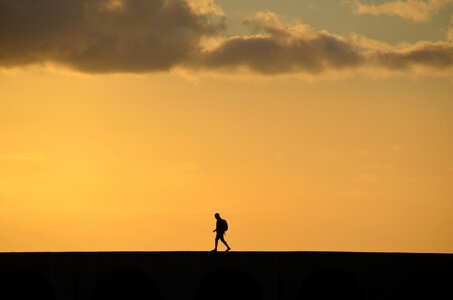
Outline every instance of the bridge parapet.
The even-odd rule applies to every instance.
[[[64,253],[0,253],[0,295],[3,299],[101,300],[105,299],[114,300],[118,299],[131,300],[145,299],[150,300],[203,300],[214,297],[218,299],[279,300],[325,299],[330,297],[350,299],[402,299],[421,296],[430,299],[453,299],[453,254],[368,253],[336,252],[231,252],[227,253],[189,252],[68,252]]]

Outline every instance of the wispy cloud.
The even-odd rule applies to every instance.
[[[354,36],[347,37],[331,33],[325,30],[316,30],[305,24],[299,23],[291,25],[283,24],[278,16],[271,12],[257,13],[254,17],[247,19],[247,23],[260,33],[249,36],[240,36],[228,37],[216,47],[206,51],[199,57],[203,60],[197,64],[205,68],[219,69],[244,68],[259,73],[272,75],[286,73],[301,73],[318,74],[328,71],[356,70],[362,68],[409,72],[418,68],[426,68],[432,70],[447,70],[451,72],[453,67],[453,43],[447,40],[434,42],[423,41],[412,44],[404,44],[393,46],[376,41],[372,43],[370,39]]]
[[[443,9],[453,4],[453,0],[400,0],[387,2],[380,4],[365,4],[360,0],[351,0],[355,14],[366,14],[378,16],[379,15],[387,15],[400,17],[404,19],[416,22],[425,22],[429,21]]]
[[[356,156],[357,155],[362,156],[367,155],[371,152],[370,151],[366,149],[360,148],[356,149],[354,149],[353,152]]]
[[[185,69],[191,72],[228,72],[232,74],[242,70],[263,75],[307,74],[313,76],[330,72],[350,72],[362,70],[379,70],[408,73],[423,71],[428,74],[435,72],[453,75],[453,41],[447,39],[440,41],[422,41],[412,44],[390,45],[355,35],[345,36],[334,34],[326,30],[317,30],[306,24],[300,23],[286,24],[278,14],[270,12],[259,12],[245,20],[245,25],[254,29],[254,35],[227,36],[224,31],[225,19],[223,11],[211,0],[52,0],[44,1],[24,0],[20,1],[0,0],[0,67],[15,67],[30,64],[58,64],[86,73],[139,73]]]
[[[162,174],[162,176],[158,180],[162,185],[163,187],[172,189],[177,188],[200,188],[203,184],[205,177],[203,171],[200,166],[196,163],[192,161],[186,161],[181,163],[172,165],[167,168]]]
[[[373,163],[371,164],[364,164],[363,167],[367,168],[365,169],[380,170],[390,170],[394,169],[394,165],[393,164],[377,163]]]
[[[453,43],[453,14],[451,17],[450,25],[447,31],[447,40]]]
[[[221,7],[216,4],[215,4],[213,0],[190,0],[187,2],[192,10],[194,12],[199,15],[212,15],[219,16],[223,17],[225,15]]]
[[[372,174],[359,174],[351,178],[351,180],[358,183],[373,184],[377,183],[380,181],[378,177],[376,175]]]
[[[31,153],[0,153],[0,163],[15,164],[27,165],[32,164],[37,164],[45,162],[47,158],[44,154],[40,153],[33,153],[29,152]]]

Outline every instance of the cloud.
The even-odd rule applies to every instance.
[[[388,69],[397,70],[408,70],[415,67],[423,67],[440,70],[443,69],[451,69],[453,65],[453,43],[446,41],[439,41],[437,42],[419,42],[409,46],[398,47],[391,51],[386,51],[378,52],[372,57],[376,62],[378,64]]]
[[[222,17],[226,15],[224,13],[220,6],[216,5],[213,1],[214,0],[191,0],[187,2],[192,11],[199,15],[213,15]]]
[[[351,178],[352,181],[359,183],[372,184],[377,183],[380,181],[378,177],[376,175],[372,174],[359,174]]]
[[[453,4],[453,0],[402,0],[386,2],[378,5],[372,4],[363,4],[361,0],[351,0],[355,13],[359,14],[382,15],[398,16],[404,19],[416,22],[425,22],[429,21],[443,9]]]
[[[202,1],[203,5],[192,5],[188,2],[180,0],[48,0],[44,1],[26,0],[0,0],[0,65],[8,67],[36,63],[53,62],[63,64],[84,72],[93,73],[120,72],[145,72],[169,69],[185,60],[194,53],[198,51],[199,41],[202,36],[212,34],[217,30],[219,25],[214,23],[205,15],[213,11],[221,13],[210,1]]]
[[[423,42],[393,46],[358,36],[345,37],[331,33],[325,30],[315,30],[308,25],[300,23],[288,26],[282,23],[279,17],[271,12],[257,14],[252,18],[246,19],[246,23],[260,33],[249,36],[240,36],[228,37],[216,47],[206,50],[201,57],[200,67],[214,69],[246,69],[258,73],[272,75],[290,73],[301,73],[318,74],[328,71],[354,70],[362,68],[407,72],[422,68],[429,70],[446,71],[451,72],[453,67],[453,43],[449,40],[433,42]]]
[[[186,161],[178,164],[174,164],[170,166],[162,173],[160,177],[157,181],[165,188],[176,189],[197,189],[202,188],[205,182],[205,175],[201,167],[196,163],[192,161]]]
[[[390,164],[376,163],[372,163],[374,164],[366,164],[362,166],[368,169],[377,170],[385,171],[383,170],[392,170],[394,169],[394,165]]]
[[[278,14],[270,12],[259,12],[246,19],[244,24],[254,30],[252,35],[225,36],[225,19],[223,11],[211,0],[48,0],[44,1],[24,0],[0,0],[0,67],[10,68],[31,64],[60,65],[86,73],[138,73],[162,71],[186,70],[190,72],[227,72],[234,74],[242,70],[268,76],[295,74],[317,75],[332,72],[350,72],[364,70],[411,73],[415,71],[453,73],[453,39],[433,42],[423,41],[411,44],[392,45],[355,35],[345,36],[334,34],[325,30],[317,30],[304,23],[286,24]]]
[[[0,163],[25,164],[23,165],[32,164],[38,164],[46,161],[47,157],[41,153],[0,153]]]
[[[356,149],[353,150],[355,151],[353,151],[355,155],[361,155],[359,156],[367,155],[371,152],[370,151],[366,149],[360,148]]]
[[[450,25],[447,31],[447,40],[451,42],[453,42],[453,16],[452,14],[451,19]]]
[[[357,66],[363,63],[364,58],[357,45],[340,36],[332,34],[326,31],[315,31],[310,26],[303,24],[298,24],[288,27],[284,25],[276,14],[269,12],[258,13],[253,17],[246,20],[246,24],[261,32],[250,36],[237,36],[226,38],[217,48],[203,52],[201,66],[209,68],[245,68],[260,73],[268,74],[291,73],[298,72],[319,73],[327,69],[339,69]]]

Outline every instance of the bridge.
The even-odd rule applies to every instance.
[[[81,300],[119,299],[130,300],[189,300],[222,299],[273,300],[331,299],[408,299],[415,298],[438,299],[453,299],[453,254],[389,253],[325,252],[150,252],[52,252],[48,253],[0,253],[0,299],[22,299]]]

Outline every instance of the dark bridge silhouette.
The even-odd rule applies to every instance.
[[[366,253],[314,252],[240,252],[220,253],[198,252],[123,252],[69,253],[0,253],[0,299],[21,299],[78,300],[145,300],[204,300],[208,299],[231,300],[255,300],[350,299],[453,299],[453,254]]]

